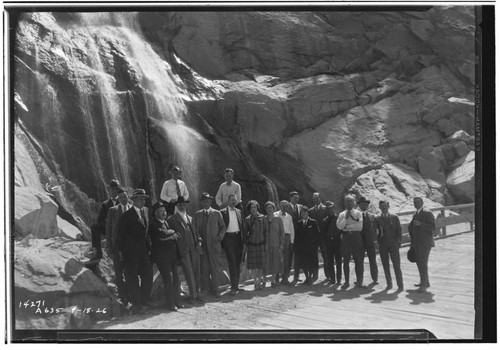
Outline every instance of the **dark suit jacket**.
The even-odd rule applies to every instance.
[[[310,210],[309,208],[309,217],[315,220],[320,224],[327,215],[327,212],[326,207],[324,204],[320,203],[317,209],[314,205]]]
[[[154,217],[150,222],[148,233],[150,237],[152,245],[152,256],[155,258],[160,257],[164,255],[168,255],[168,258],[175,260],[176,258],[176,245],[175,240],[169,239],[175,234],[168,234],[167,231],[170,227],[166,221],[161,222]]]
[[[115,204],[112,199],[109,199],[103,202],[98,216],[97,222],[100,227],[104,230],[106,227],[106,222],[107,216],[109,209],[115,205]]]
[[[148,208],[144,207],[144,213],[146,221],[146,225],[142,222],[133,205],[129,210],[124,213],[121,218],[119,223],[117,239],[118,250],[125,253],[146,253],[150,251],[151,245],[149,235],[147,234],[149,221],[148,216]]]
[[[415,213],[410,223],[408,228],[412,243],[427,248],[434,247],[433,231],[435,230],[435,219],[433,214],[427,209],[423,208],[419,214]],[[419,226],[414,225],[415,220],[421,221],[421,225]]]
[[[309,218],[307,223],[304,227],[303,220],[301,220],[297,223],[295,235],[294,246],[294,251],[308,256],[312,253],[314,253],[315,244],[318,240],[320,232],[318,224],[316,220]]]
[[[384,219],[381,215],[376,216],[374,220],[374,227],[377,234],[377,239],[380,244],[385,244],[389,243],[391,239],[395,239],[399,243],[401,243],[402,235],[402,231],[400,221],[397,215],[388,213],[388,218]]]
[[[324,232],[323,233],[323,236],[327,239],[335,238],[340,239],[341,237],[341,233],[336,224],[338,217],[337,215],[333,214],[332,216],[328,216],[328,215],[324,218],[320,226],[320,231]]]
[[[112,249],[114,252],[117,248],[117,242],[119,223],[121,218],[124,213],[120,204],[115,206],[111,207],[108,211],[106,222],[106,243],[107,247]]]
[[[295,226],[297,223],[297,222],[301,220],[300,213],[300,211],[303,206],[304,205],[298,204],[297,205],[297,210],[294,210],[293,205],[291,205],[290,210],[292,210],[288,213],[292,216],[292,218]]]
[[[212,208],[208,208],[208,214],[206,238],[206,244],[208,251],[220,253],[221,251],[221,243],[224,237],[226,230],[226,226],[223,219],[222,215],[219,211]],[[199,237],[201,237],[201,231],[205,228],[202,228],[203,219],[204,213],[203,209],[195,213],[193,217],[193,225],[196,232]]]
[[[367,217],[367,219],[366,220],[363,216],[363,226],[361,232],[361,236],[365,239],[367,243],[372,243],[376,240],[374,229],[374,223],[375,215],[369,212],[368,212],[363,213],[362,211],[362,216],[364,213]]]
[[[181,255],[185,254],[190,248],[196,248],[201,239],[197,234],[192,224],[192,216],[187,215],[189,223],[186,223],[179,213],[175,213],[167,219],[168,224],[172,229],[180,234],[180,238],[176,241],[179,251]],[[189,247],[189,242],[186,234],[191,234],[191,239],[193,243],[193,247]],[[189,225],[190,233],[187,229]]]
[[[244,228],[244,222],[242,216],[241,210],[235,208],[237,217],[240,234],[239,234],[242,244],[244,243],[243,236]],[[229,216],[228,207],[224,207],[220,212],[223,218],[226,227],[226,231],[229,224]]]

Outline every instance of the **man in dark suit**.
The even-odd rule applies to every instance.
[[[119,188],[117,198],[118,204],[112,207],[108,210],[106,222],[106,249],[109,257],[111,257],[114,265],[116,286],[118,290],[118,296],[125,305],[130,297],[126,286],[126,282],[124,274],[124,261],[120,260],[118,247],[117,243],[119,223],[123,214],[131,208],[131,204],[129,202],[128,193],[123,188]]]
[[[425,292],[430,286],[428,272],[428,261],[431,248],[434,247],[434,241],[433,234],[436,227],[434,215],[427,209],[423,207],[423,199],[419,197],[414,197],[414,205],[417,210],[412,219],[408,228],[411,240],[411,246],[415,252],[416,262],[420,277],[420,283],[415,285],[419,287],[418,292]]]
[[[239,288],[240,270],[240,266],[242,262],[243,252],[244,248],[243,241],[244,224],[241,211],[235,207],[237,203],[236,197],[233,193],[228,196],[228,206],[224,208],[220,211],[226,227],[226,232],[222,242],[222,245],[227,259],[231,285],[230,295],[234,295],[243,290]]]
[[[322,204],[320,194],[319,192],[314,192],[312,199],[314,206],[309,209],[309,217],[317,221],[318,225],[321,225],[323,221],[327,214],[326,206]],[[324,265],[324,270],[326,281],[330,279],[329,272],[326,265],[327,257],[327,253],[325,237],[324,238],[323,231],[320,226],[320,233],[317,238],[315,242],[316,260],[318,257],[318,247],[320,251],[323,259]],[[316,281],[318,278],[318,269],[313,269],[312,274],[312,282]]]
[[[131,197],[134,206],[123,214],[120,220],[118,229],[117,242],[120,258],[124,260],[125,274],[128,289],[130,293],[133,306],[131,310],[135,313],[142,313],[147,306],[151,306],[149,300],[152,288],[153,277],[150,256],[151,244],[149,236],[147,233],[149,224],[148,215],[148,209],[144,207],[148,196],[143,189],[136,189]],[[139,280],[138,276],[140,276],[140,285]]]
[[[226,227],[221,212],[210,207],[214,198],[209,194],[205,192],[201,194],[201,201],[203,208],[195,213],[193,217],[193,224],[196,234],[201,237],[203,252],[201,256],[201,265],[202,289],[209,290],[210,293],[216,297],[221,297],[218,290],[221,272],[219,262],[222,251],[221,246],[226,231]]]
[[[160,201],[155,204],[152,209],[153,218],[150,223],[148,231],[152,244],[152,259],[156,264],[161,275],[164,287],[166,301],[165,308],[171,311],[178,311],[178,308],[182,307],[179,294],[180,286],[177,270],[177,249],[176,240],[181,236],[170,228],[166,220],[166,211],[165,204]]]
[[[360,209],[362,213],[363,219],[363,227],[361,231],[361,235],[363,243],[363,261],[364,259],[365,251],[367,255],[369,260],[370,272],[372,279],[374,285],[378,284],[378,269],[376,261],[375,240],[375,236],[373,227],[373,223],[375,215],[367,211],[370,201],[364,197],[360,196],[357,202]]]
[[[396,215],[389,213],[390,204],[386,201],[379,201],[379,207],[381,211],[381,215],[376,216],[374,222],[374,226],[377,233],[377,237],[379,245],[379,251],[387,284],[386,290],[392,289],[392,281],[390,269],[389,258],[392,262],[398,287],[398,293],[404,290],[402,273],[400,263],[400,255],[399,250],[401,245],[402,231],[399,218]]]
[[[289,213],[292,217],[294,225],[295,233],[297,230],[297,224],[300,219],[301,221],[301,217],[300,213],[303,206],[303,205],[299,204],[300,199],[300,195],[297,191],[293,191],[289,193],[290,199]],[[299,280],[300,272],[300,268],[295,267],[295,264],[296,260],[294,256],[294,278],[291,284],[295,284],[300,281]]]
[[[337,216],[334,211],[334,203],[328,200],[325,205],[327,210],[327,215],[323,220],[321,227],[323,231],[323,235],[325,238],[327,252],[326,257],[327,260],[324,262],[325,268],[328,272],[330,283],[340,285],[342,277],[342,266],[341,243],[341,233],[336,226]]]
[[[188,299],[188,303],[192,304],[196,301],[203,302],[203,298],[199,295],[200,289],[200,255],[202,252],[202,246],[201,239],[197,234],[192,223],[192,217],[187,214],[186,209],[186,205],[190,202],[180,195],[176,202],[176,213],[170,216],[167,220],[168,223],[171,228],[181,236],[176,241],[181,263],[190,293],[190,298]]]
[[[95,258],[98,259],[102,258],[102,239],[106,233],[106,222],[107,214],[109,209],[117,204],[117,198],[118,190],[121,186],[119,180],[113,179],[110,183],[111,198],[103,202],[98,216],[97,223],[91,226],[92,246],[96,252]]]
[[[301,220],[298,222],[297,227],[294,248],[294,253],[296,260],[296,268],[298,269],[302,268],[306,278],[302,285],[312,285],[314,281],[313,278],[313,273],[318,267],[318,259],[317,242],[320,231],[317,221],[309,217],[309,212],[307,207],[303,206],[301,209]]]

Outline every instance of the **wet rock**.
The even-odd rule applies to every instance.
[[[450,173],[447,178],[446,181],[447,186],[454,198],[461,203],[471,203],[475,201],[475,153],[470,151],[461,165]]]

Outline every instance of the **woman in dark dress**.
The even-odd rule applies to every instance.
[[[264,280],[263,271],[265,268],[267,261],[267,227],[264,216],[258,212],[259,206],[258,202],[254,200],[250,200],[247,205],[247,210],[250,210],[251,214],[245,218],[245,244],[247,248],[247,268],[253,276],[255,290],[260,290],[263,288]]]
[[[312,276],[313,270],[318,268],[318,262],[314,255],[319,253],[315,249],[315,243],[318,239],[320,233],[318,224],[316,220],[309,218],[308,208],[304,206],[300,209],[301,219],[297,224],[296,228],[294,244],[294,251],[296,262],[296,268],[303,269],[306,279],[303,284],[306,285],[312,285]]]

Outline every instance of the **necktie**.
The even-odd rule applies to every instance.
[[[141,219],[144,225],[145,227],[146,225],[146,220],[144,212],[144,210],[142,207],[140,210],[141,215]]]
[[[181,192],[180,187],[178,181],[179,180],[175,180],[177,195],[179,197],[181,196]]]

